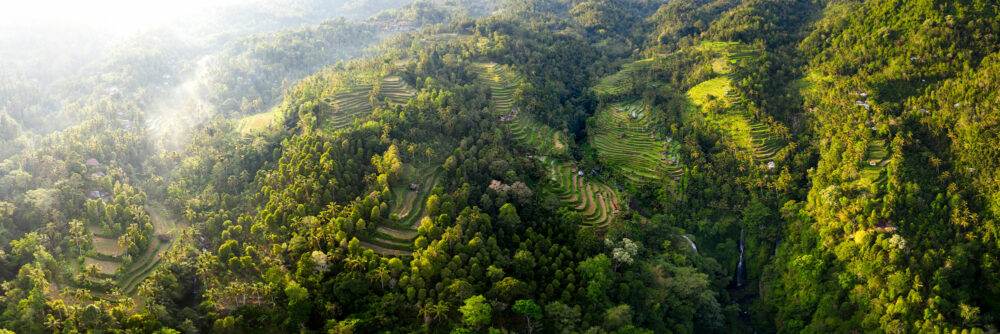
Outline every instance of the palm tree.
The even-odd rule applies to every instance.
[[[371,272],[373,280],[379,281],[380,287],[384,289],[384,281],[389,278],[389,270],[383,265],[381,265],[377,268]]]
[[[58,319],[51,314],[49,314],[46,319],[44,325],[46,328],[54,332],[60,332],[61,330],[62,325],[62,321]]]
[[[432,317],[435,313],[436,305],[429,302],[425,302],[422,306],[418,307],[418,316],[423,316],[425,324],[430,324]]]
[[[443,301],[439,301],[437,304],[432,306],[433,310],[433,316],[435,320],[446,319],[450,310],[450,305]]]
[[[356,270],[362,267],[363,263],[364,262],[360,259],[356,257],[350,257],[344,260],[345,266],[345,268],[347,268],[351,270]]]

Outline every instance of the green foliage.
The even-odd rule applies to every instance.
[[[464,305],[459,308],[459,310],[462,314],[462,320],[464,324],[474,330],[482,328],[487,325],[492,321],[492,307],[481,294],[469,298],[464,301]]]

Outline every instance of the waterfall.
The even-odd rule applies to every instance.
[[[688,241],[691,247],[695,252],[697,254],[698,254],[698,250],[695,244],[689,237],[685,235],[681,235],[682,237]]]
[[[745,283],[745,279],[744,254],[744,232],[741,227],[741,233],[739,243],[739,251],[740,251],[738,264],[735,277],[736,281],[736,287],[742,287]]]

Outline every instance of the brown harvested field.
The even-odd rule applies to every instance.
[[[119,246],[117,240],[109,238],[97,237],[96,236],[92,238],[93,247],[98,253],[110,256],[114,256],[119,255],[123,253],[123,248]]]
[[[101,268],[100,272],[109,275],[113,275],[116,271],[116,270],[122,266],[122,262],[100,260],[88,257],[85,257],[85,268],[93,264]]]

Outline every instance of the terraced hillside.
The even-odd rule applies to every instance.
[[[669,139],[663,140],[657,139],[649,129],[645,115],[645,107],[637,102],[608,103],[597,111],[595,127],[591,129],[590,143],[597,151],[599,158],[607,164],[618,169],[621,174],[632,183],[639,185],[666,178],[673,179],[683,174],[683,168],[680,162],[679,144]]]
[[[767,166],[785,146],[785,141],[775,136],[770,125],[756,120],[747,107],[748,101],[732,87],[731,68],[741,61],[752,57],[754,51],[740,43],[720,42],[709,42],[698,46],[702,51],[714,53],[719,56],[712,61],[712,68],[719,76],[702,82],[688,90],[686,94],[694,106],[703,111],[702,116],[714,126],[721,129],[751,158]]]
[[[406,104],[409,100],[415,96],[415,91],[398,76],[387,76],[381,79],[381,93],[384,97],[388,98],[391,103],[396,104]]]
[[[370,114],[373,109],[371,102],[370,96],[373,85],[369,84],[360,84],[348,89],[336,93],[329,97],[324,98],[323,101],[328,104],[330,108],[325,117],[327,120],[323,128],[330,130],[334,130],[351,125],[356,119]]]
[[[655,64],[655,58],[647,58],[631,63],[623,65],[621,70],[614,74],[601,79],[593,89],[600,97],[625,96],[631,94],[635,83],[635,81],[633,77],[638,70],[649,68]]]
[[[554,160],[549,160],[550,178],[552,182],[549,190],[556,195],[559,199],[573,210],[580,213],[583,218],[585,227],[604,227],[612,222],[615,214],[622,209],[618,193],[612,188],[604,184],[588,180],[574,167],[567,164],[558,163]]]
[[[565,134],[535,120],[528,116],[521,116],[506,123],[514,139],[523,144],[536,150],[540,155],[553,156],[563,156],[568,155],[567,138]]]
[[[511,110],[513,106],[513,94],[515,90],[524,80],[524,76],[506,66],[501,66],[495,63],[475,63],[472,70],[477,74],[477,79],[491,87],[492,100],[494,103],[495,111],[500,114],[508,114]]]
[[[363,240],[362,246],[369,248],[380,254],[397,256],[410,255],[421,219],[426,217],[426,202],[432,190],[437,184],[441,178],[442,170],[438,168],[425,168],[419,169],[408,165],[400,183],[391,189],[393,198],[391,212],[399,218],[397,222],[388,222],[378,226],[374,237],[368,240]],[[411,183],[417,185],[417,190],[410,190]]]
[[[890,155],[884,139],[878,139],[869,143],[865,165],[861,172],[863,179],[876,185],[884,185],[887,180],[886,166],[890,163]]]
[[[126,296],[133,294],[138,286],[156,267],[160,260],[161,254],[166,251],[180,234],[180,227],[169,216],[161,206],[151,205],[145,208],[149,215],[154,228],[153,235],[148,247],[140,254],[132,258],[131,262],[126,266],[121,256],[125,251],[117,244],[117,239],[106,236],[100,235],[97,229],[91,227],[93,246],[93,252],[84,258],[84,269],[92,265],[98,266],[99,270],[98,278],[111,278]],[[157,235],[170,236],[162,241]]]

